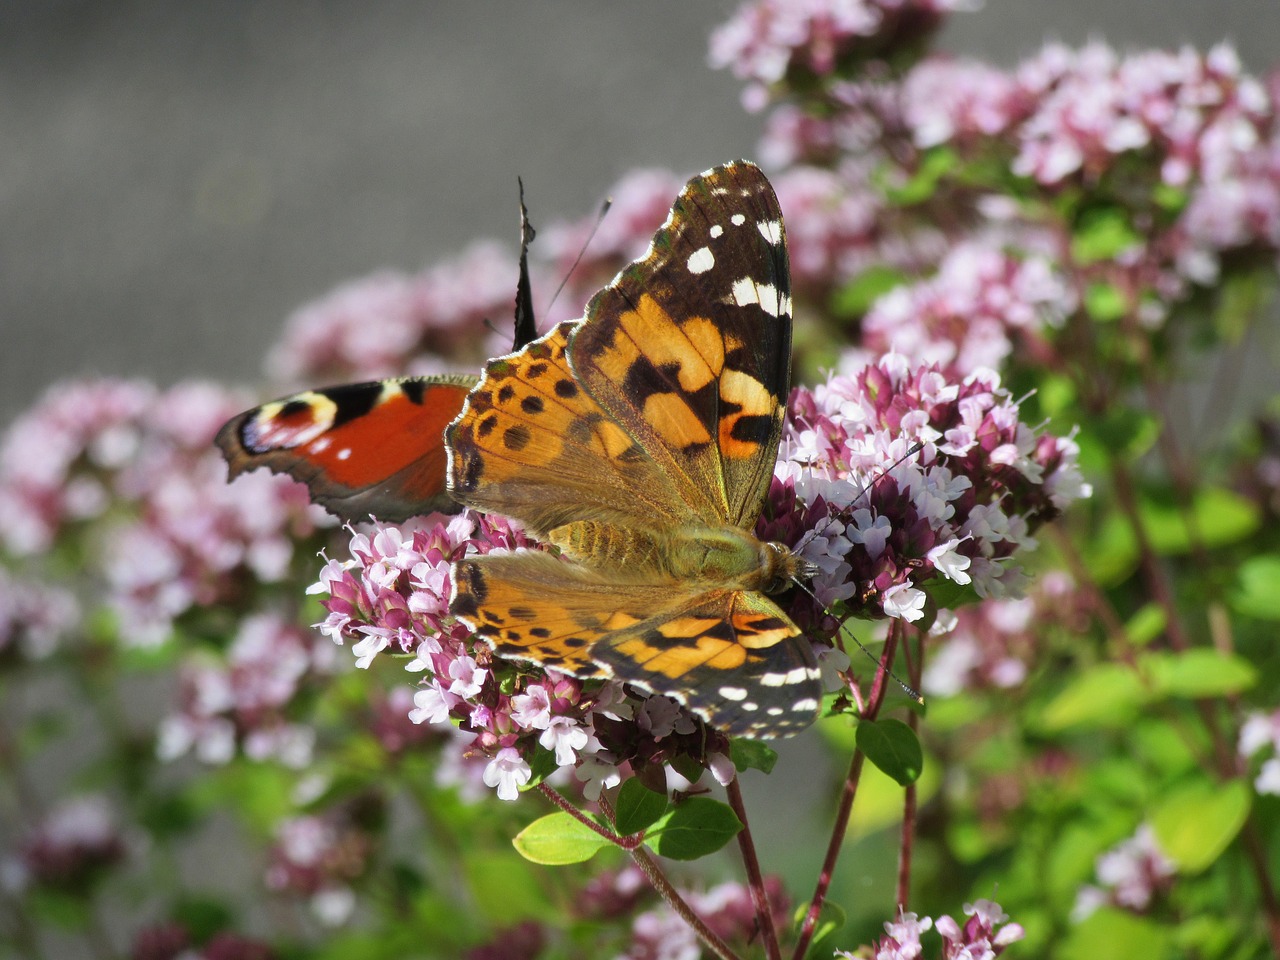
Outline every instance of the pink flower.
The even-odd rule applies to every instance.
[[[759,109],[766,104],[770,90],[786,79],[806,80],[828,78],[849,67],[851,61],[874,57],[888,57],[911,49],[938,26],[947,12],[973,6],[958,0],[761,0],[741,6],[732,19],[712,33],[709,58],[713,68],[731,67],[736,76],[751,81],[743,98],[748,109]]]

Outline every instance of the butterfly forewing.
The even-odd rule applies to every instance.
[[[638,519],[669,525],[693,519],[670,480],[622,427],[605,413],[571,373],[566,356],[567,338],[576,324],[566,322],[516,354],[489,362],[483,379],[469,397],[464,412],[448,430],[449,483],[455,497],[474,507],[519,519],[540,537],[562,523],[587,517],[634,523]]]
[[[442,440],[444,428],[457,415],[478,377],[465,375],[397,379],[359,383],[306,392],[273,401],[238,415],[221,428],[215,440],[228,463],[231,476],[263,466],[307,484],[313,500],[345,520],[367,520],[371,513],[383,521],[398,522],[433,510],[456,511],[458,506],[445,489],[446,454]]]
[[[590,302],[587,321],[570,339],[571,366],[598,402],[631,433],[669,475],[680,478],[677,487],[701,516],[718,518],[738,526],[753,526],[760,512],[772,475],[790,383],[791,323],[789,273],[781,213],[772,187],[756,166],[739,162],[718,168],[689,182],[644,258],[629,266]]]

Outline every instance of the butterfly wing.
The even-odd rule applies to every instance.
[[[611,577],[595,569],[567,563],[547,553],[525,551],[508,554],[480,556],[457,562],[453,568],[453,591],[449,609],[502,657],[529,661],[583,678],[608,675],[591,658],[592,646],[611,631],[636,624],[673,603],[670,585],[637,584]]]
[[[447,430],[449,488],[456,499],[478,509],[520,519],[534,533],[541,536],[562,523],[584,519],[671,525],[695,519],[667,476],[623,428],[606,414],[582,387],[569,368],[565,347],[575,323],[564,323],[518,353],[489,362],[480,384],[472,391],[460,416]]]
[[[789,272],[781,212],[771,186],[758,168],[744,161],[715,168],[689,181],[645,257],[631,265],[589,303],[587,318],[569,339],[570,366],[598,404],[625,429],[669,478],[696,515],[746,528],[755,525],[769,489],[790,385],[791,319]]]
[[[451,610],[501,656],[529,661],[580,677],[610,676],[677,699],[711,724],[731,735],[770,738],[793,734],[812,722],[822,697],[811,645],[773,601],[758,593],[722,590],[690,595],[663,584],[631,582],[536,551],[474,558],[455,564]]]
[[[811,643],[777,605],[761,593],[715,589],[692,599],[688,603],[608,636],[593,648],[592,657],[615,677],[676,699],[727,734],[768,739],[793,735],[813,723],[823,695]]]
[[[231,476],[263,466],[307,484],[313,500],[344,520],[365,520],[372,514],[389,523],[437,510],[451,512],[459,507],[446,492],[446,456],[443,437],[445,427],[458,413],[478,377],[459,375],[396,379],[353,384],[306,392],[274,401],[238,415],[221,428],[215,440],[228,463]]]

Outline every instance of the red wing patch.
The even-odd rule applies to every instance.
[[[433,511],[455,512],[459,506],[446,494],[446,456],[443,438],[444,428],[457,416],[477,378],[463,375],[368,382],[305,392],[246,411],[224,425],[215,439],[230,467],[231,476],[263,466],[306,484],[313,500],[344,520],[365,520],[372,514],[382,521],[395,522]]]

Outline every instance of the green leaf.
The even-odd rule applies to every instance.
[[[1185,873],[1198,873],[1214,863],[1242,828],[1250,810],[1251,796],[1248,785],[1238,779],[1225,784],[1200,780],[1175,792],[1163,800],[1152,812],[1150,821],[1161,849]]]
[[[903,184],[885,187],[886,198],[896,205],[907,206],[921,203],[933,196],[941,179],[958,166],[958,158],[955,152],[945,147],[932,148],[924,154],[915,173]]]
[[[472,901],[483,916],[494,922],[508,924],[525,919],[545,918],[553,909],[548,896],[547,885],[532,867],[508,852],[490,851],[484,852],[468,852],[463,861]]]
[[[1086,668],[1070,680],[1042,711],[1034,726],[1043,733],[1055,733],[1076,727],[1121,727],[1127,725],[1136,715],[1148,696],[1137,674],[1128,666],[1107,663]]]
[[[1235,543],[1253,534],[1260,526],[1261,518],[1256,504],[1229,490],[1208,486],[1197,493],[1188,511],[1168,497],[1145,497],[1140,505],[1140,513],[1145,530],[1154,549],[1161,555],[1183,555],[1191,552],[1193,544],[1198,543],[1206,548],[1215,548]]]
[[[1100,207],[1083,211],[1072,237],[1071,256],[1081,265],[1111,260],[1141,243],[1141,236],[1131,227],[1127,212],[1117,207]]]
[[[1179,653],[1152,653],[1141,658],[1141,665],[1151,679],[1154,690],[1163,695],[1186,698],[1205,698],[1237,693],[1255,686],[1258,679],[1257,669],[1241,657],[1205,648],[1198,648]]]
[[[565,812],[556,812],[542,817],[530,824],[515,837],[512,842],[518,852],[526,859],[532,862],[546,865],[562,865],[587,861],[600,850],[613,845],[610,841]]]
[[[873,265],[862,272],[852,281],[836,291],[831,297],[831,308],[836,317],[860,317],[866,314],[878,299],[893,289],[906,283],[908,278],[902,271],[881,265]]]
[[[818,919],[810,945],[805,955],[806,960],[826,960],[834,955],[838,945],[832,941],[834,937],[847,923],[847,916],[844,909],[830,900],[826,900],[820,908]],[[802,904],[796,908],[793,914],[793,926],[797,934],[809,909],[809,904]]]
[[[1243,615],[1265,620],[1280,620],[1280,554],[1265,554],[1252,557],[1242,563],[1239,570],[1237,585],[1230,598],[1232,608]]]
[[[863,720],[857,726],[857,745],[872,763],[902,786],[915,782],[921,774],[923,766],[923,754],[918,737],[910,727],[901,721],[891,718],[878,721]]]
[[[1099,323],[1111,323],[1123,318],[1129,310],[1129,300],[1120,289],[1112,284],[1104,282],[1094,282],[1087,286],[1083,301],[1085,309],[1090,318]]]
[[[647,841],[659,855],[677,860],[693,860],[722,849],[742,828],[742,824],[727,805],[708,797],[692,797],[673,807],[648,831]]]
[[[647,828],[659,819],[667,809],[668,802],[666,795],[657,793],[647,788],[638,778],[632,777],[621,785],[615,805],[615,827],[618,832],[625,836],[637,833]]]
[[[1100,586],[1112,586],[1122,582],[1137,568],[1140,555],[1137,541],[1131,524],[1117,510],[1110,510],[1104,517],[1097,532],[1082,548],[1084,562],[1092,577]]]
[[[1098,910],[1073,928],[1069,928],[1064,941],[1054,955],[1065,960],[1131,960],[1138,957],[1161,958],[1168,956],[1169,930],[1148,919],[1115,908],[1105,907]]]
[[[1125,625],[1125,633],[1130,644],[1136,647],[1145,647],[1162,634],[1167,624],[1167,616],[1163,608],[1153,601],[1146,604],[1133,614]]]
[[[736,770],[740,773],[750,769],[756,769],[766,774],[771,773],[778,758],[777,752],[761,741],[738,737],[731,739],[730,756]]]
[[[1264,315],[1274,297],[1276,282],[1274,269],[1269,266],[1262,269],[1245,270],[1226,274],[1218,291],[1218,305],[1213,317],[1215,330],[1223,341],[1237,346],[1247,333],[1248,329]]]
[[[1089,426],[1096,439],[1104,446],[1107,457],[1111,459],[1118,457],[1128,459],[1137,458],[1150,450],[1160,435],[1161,425],[1158,418],[1145,411],[1116,405],[1104,415],[1092,421]]]
[[[1172,213],[1180,213],[1188,201],[1188,192],[1182,188],[1159,182],[1151,191],[1151,199],[1159,207]]]

